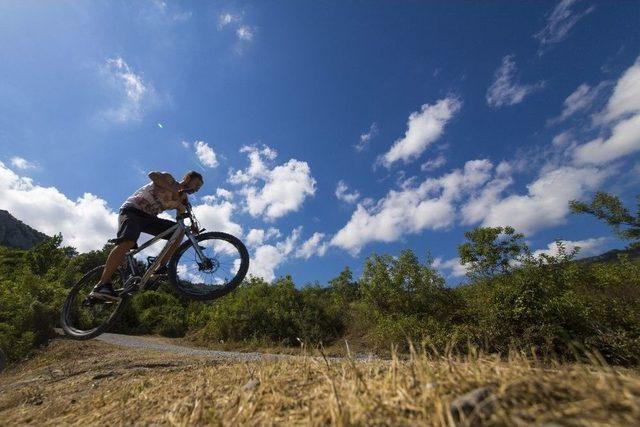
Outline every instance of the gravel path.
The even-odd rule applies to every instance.
[[[135,348],[147,350],[153,350],[162,352],[194,356],[200,356],[252,361],[264,359],[276,359],[290,356],[284,355],[266,354],[255,352],[246,352],[224,351],[213,350],[176,345],[162,342],[149,337],[124,335],[109,333],[105,333],[94,339],[107,343],[131,348]]]
[[[255,352],[243,352],[214,350],[171,344],[154,337],[126,335],[110,333],[104,333],[93,339],[110,344],[131,348],[157,351],[161,352],[184,355],[248,361],[282,359],[300,356],[282,354],[271,354]],[[374,354],[368,354],[356,353],[352,358],[362,361],[378,359]],[[329,356],[327,360],[339,360],[344,359],[341,357]],[[62,329],[54,328],[59,335],[64,336]]]

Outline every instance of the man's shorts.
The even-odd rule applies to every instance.
[[[131,241],[136,242],[142,232],[156,236],[165,231],[176,224],[176,222],[169,220],[156,217],[134,208],[126,208],[120,210],[118,221],[119,221],[119,226],[116,239],[111,242],[118,244],[125,241]],[[169,234],[163,238],[168,239],[172,236]]]

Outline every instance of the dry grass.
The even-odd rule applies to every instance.
[[[0,425],[32,424],[37,425],[128,425],[132,424],[175,425],[445,425],[525,425],[559,422],[563,425],[640,425],[640,374],[636,371],[608,367],[595,359],[592,365],[541,365],[536,361],[516,355],[504,362],[488,356],[472,355],[464,359],[428,356],[422,352],[413,352],[407,360],[381,361],[328,360],[321,357],[302,357],[254,362],[216,360],[123,349],[98,342],[57,341],[33,359],[0,375]],[[465,415],[452,409],[451,401],[473,390],[481,397]]]

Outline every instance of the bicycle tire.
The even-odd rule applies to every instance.
[[[169,264],[169,282],[176,288],[178,292],[187,297],[196,300],[206,301],[219,298],[227,294],[237,288],[245,277],[249,267],[249,256],[248,251],[243,243],[236,237],[226,233],[220,232],[209,232],[195,236],[196,241],[200,242],[208,240],[221,240],[232,244],[238,251],[241,262],[238,271],[234,277],[225,284],[217,287],[207,292],[194,292],[180,284],[177,275],[177,269],[180,258],[192,245],[190,241],[184,242],[172,257]]]
[[[85,274],[71,289],[63,305],[61,313],[60,321],[62,328],[67,336],[77,340],[86,340],[94,338],[105,332],[121,315],[124,310],[128,300],[128,295],[123,295],[120,301],[116,303],[117,307],[105,322],[92,329],[86,330],[79,329],[70,324],[71,308],[79,291],[94,274],[102,272],[104,265],[94,268]]]

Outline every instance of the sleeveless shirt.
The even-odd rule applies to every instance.
[[[173,195],[171,191],[158,187],[155,183],[151,182],[143,186],[137,190],[130,196],[126,200],[119,209],[132,208],[140,210],[150,215],[156,216],[163,211],[169,209],[175,209],[181,204],[179,200],[173,199]]]

